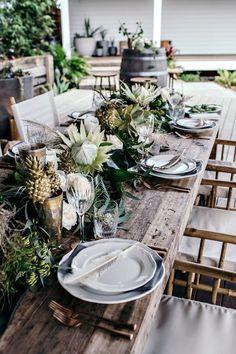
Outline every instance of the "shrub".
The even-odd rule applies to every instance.
[[[49,49],[49,42],[53,33],[54,26],[54,22],[50,14],[52,9],[56,5],[56,0],[0,0],[0,55],[2,55],[10,58],[14,57],[27,56],[38,54]]]

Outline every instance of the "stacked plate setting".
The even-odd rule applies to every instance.
[[[186,158],[182,156],[177,163],[169,167],[164,168],[169,162],[175,158],[175,155],[169,154],[161,155],[153,156],[141,162],[141,168],[145,171],[149,171],[149,174],[152,176],[164,179],[170,179],[175,180],[193,177],[201,171],[202,167],[202,161],[197,161],[193,159]]]
[[[172,128],[188,133],[193,133],[200,134],[204,132],[215,128],[217,123],[211,120],[207,120],[196,118],[183,118],[175,121],[172,121],[171,124]]]
[[[164,267],[160,256],[154,251],[142,243],[131,240],[126,240],[114,238],[84,243],[84,248],[73,258],[71,266],[73,272],[63,275],[60,271],[60,265],[58,272],[58,279],[61,285],[72,295],[83,300],[96,303],[109,304],[122,303],[140,298],[150,293],[159,285],[163,278],[164,274]],[[94,271],[93,270],[113,256],[115,260],[104,267]],[[69,257],[70,253],[63,257],[60,263],[61,264]],[[85,274],[90,274],[87,276],[82,276]]]

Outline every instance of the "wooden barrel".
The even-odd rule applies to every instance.
[[[144,51],[140,51],[131,49],[124,49],[122,59],[120,74],[120,79],[125,82],[129,83],[131,78],[136,77],[154,77],[158,79],[158,85],[162,87],[167,87],[167,65],[165,49],[160,47],[155,55],[151,49],[145,49]]]

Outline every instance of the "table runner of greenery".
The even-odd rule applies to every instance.
[[[127,184],[131,185],[135,188],[145,177],[140,174],[129,170],[140,162],[140,151],[146,153],[152,144],[141,141],[137,133],[137,127],[148,115],[153,114],[155,119],[155,130],[164,131],[168,128],[169,117],[167,113],[168,107],[168,91],[154,86],[145,86],[135,85],[130,89],[127,85],[123,84],[119,93],[115,93],[109,98],[102,93],[103,98],[96,112],[100,124],[94,131],[86,132],[82,122],[79,127],[71,124],[65,134],[57,132],[57,140],[48,142],[48,146],[56,150],[59,160],[60,177],[63,173],[80,172],[93,176],[95,185],[96,199],[102,201],[110,199],[118,201],[119,207],[120,223],[125,221],[127,217],[125,210],[125,197],[134,197],[126,188]],[[4,187],[1,191],[0,198],[0,220],[1,224],[0,237],[1,260],[0,269],[0,292],[2,297],[10,296],[26,286],[34,286],[40,281],[44,284],[46,278],[50,276],[57,267],[56,252],[61,247],[51,238],[39,216],[40,207],[48,197],[55,195],[60,188],[65,189],[63,185],[63,178],[59,178],[58,172],[53,170],[53,165],[48,163],[43,167],[36,158],[29,157],[24,165],[17,159],[15,171],[4,181]],[[64,232],[66,228],[73,234],[78,230],[77,219],[74,215],[64,193],[63,216]],[[86,215],[85,223],[87,236],[93,235],[93,212],[92,207]]]

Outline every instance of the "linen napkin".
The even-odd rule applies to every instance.
[[[58,272],[64,275],[71,273],[71,266],[73,258],[80,252],[87,247],[81,244],[78,244],[74,249],[70,256],[64,261],[60,264],[58,268]]]
[[[137,291],[145,291],[143,292],[150,290],[155,286],[158,279],[160,275],[162,268],[162,259],[157,259],[155,260],[156,264],[156,270],[154,275],[152,279],[150,279],[147,283],[140,287],[134,290]]]
[[[189,114],[190,118],[194,118],[196,119],[198,118],[204,120],[213,120],[217,121],[219,120],[221,116],[219,114],[215,113],[209,113],[205,112],[203,113],[195,113]]]

